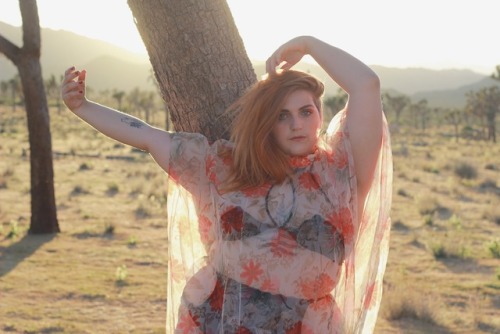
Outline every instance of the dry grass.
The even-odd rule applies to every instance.
[[[165,176],[148,156],[100,136],[68,113],[52,115],[55,179],[59,221],[62,232],[56,235],[26,236],[29,223],[29,148],[23,111],[13,115],[10,110],[0,108],[0,216],[0,332],[11,333],[164,333],[166,275]],[[500,333],[500,260],[497,256],[500,224],[499,198],[500,146],[478,142],[456,142],[436,135],[398,135],[393,136],[395,176],[392,217],[393,223],[390,254],[385,279],[385,289],[376,333]]]

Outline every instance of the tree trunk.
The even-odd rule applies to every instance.
[[[134,16],[138,30],[146,46],[161,93],[169,111],[176,131],[196,132],[203,133],[210,140],[228,137],[231,118],[223,112],[233,102],[257,79],[246,53],[228,6],[225,0],[128,0],[128,4]]]
[[[53,180],[54,176],[53,169],[49,113],[40,64],[40,52],[41,48],[40,31],[36,0],[21,0],[20,5],[23,23],[23,47],[19,48],[0,36],[0,52],[4,53],[16,66],[19,72],[25,98],[29,134],[30,152],[31,196],[31,220],[29,232],[33,234],[60,232],[57,218]]]

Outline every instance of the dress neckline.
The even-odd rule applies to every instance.
[[[291,156],[290,159],[290,163],[293,168],[304,168],[309,166],[315,161],[319,159],[319,150],[316,148],[314,152],[307,155],[297,156]]]

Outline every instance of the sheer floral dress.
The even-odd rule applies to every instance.
[[[357,211],[356,181],[348,133],[345,124],[345,112],[340,112],[332,121],[324,138],[329,148],[304,157],[294,157],[291,161],[294,171],[293,175],[281,184],[265,184],[259,187],[231,193],[221,193],[219,187],[226,176],[230,161],[218,153],[232,145],[229,141],[220,140],[210,144],[199,134],[173,133],[169,168],[168,213],[168,234],[169,250],[167,301],[167,333],[369,333],[373,330],[381,298],[382,279],[387,258],[390,226],[389,214],[391,199],[392,167],[389,138],[386,123],[373,183],[366,200],[362,217]]]

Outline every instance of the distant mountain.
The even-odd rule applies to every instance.
[[[124,49],[102,41],[89,38],[62,30],[55,30],[43,28],[41,31],[42,51],[41,57],[42,71],[45,78],[55,75],[57,79],[69,67],[73,65],[88,70],[88,85],[97,90],[116,89],[128,91],[136,87],[152,89],[153,85],[149,78],[151,66],[147,56],[133,53]],[[0,22],[0,34],[12,42],[21,45],[22,37],[21,27],[16,27]],[[10,79],[17,73],[17,69],[4,55],[0,53],[0,81],[5,81]]]
[[[436,107],[453,108],[460,108],[466,105],[466,94],[471,91],[477,91],[483,88],[496,85],[496,86],[500,87],[500,81],[487,77],[483,77],[483,79],[472,84],[462,86],[458,88],[445,90],[423,91],[412,95],[411,97],[413,101],[418,101],[422,99],[426,99],[430,106]]]
[[[481,74],[465,69],[460,70],[458,69],[436,70],[421,68],[407,68],[403,69],[395,68],[391,68],[375,65],[371,67],[379,76],[382,82],[385,87],[394,89],[400,92],[410,96],[421,91],[427,91],[453,89],[479,81],[485,78],[485,75]]]
[[[43,28],[41,32],[42,36],[42,52],[41,61],[44,78],[54,75],[58,78],[69,66],[74,65],[88,70],[88,85],[96,90],[115,89],[128,91],[136,87],[143,89],[152,89],[153,85],[150,78],[151,74],[151,65],[147,56],[133,53],[108,43],[85,37],[66,31]],[[468,70],[453,69],[443,70],[433,70],[421,68],[395,68],[373,65],[372,67],[381,79],[383,90],[393,93],[401,93],[409,96],[415,101],[426,98],[431,106],[460,107],[465,104],[465,92],[478,89],[484,86],[498,83],[481,74]],[[302,62],[297,68],[308,72],[322,79],[326,84],[326,96],[336,94],[338,86],[330,81],[327,75],[318,65]],[[20,27],[16,27],[0,22],[0,34],[14,43],[20,45],[22,38],[22,32]],[[5,81],[10,79],[18,72],[10,61],[0,54],[0,81]],[[253,66],[259,79],[265,72],[265,67],[263,61],[254,61]]]

